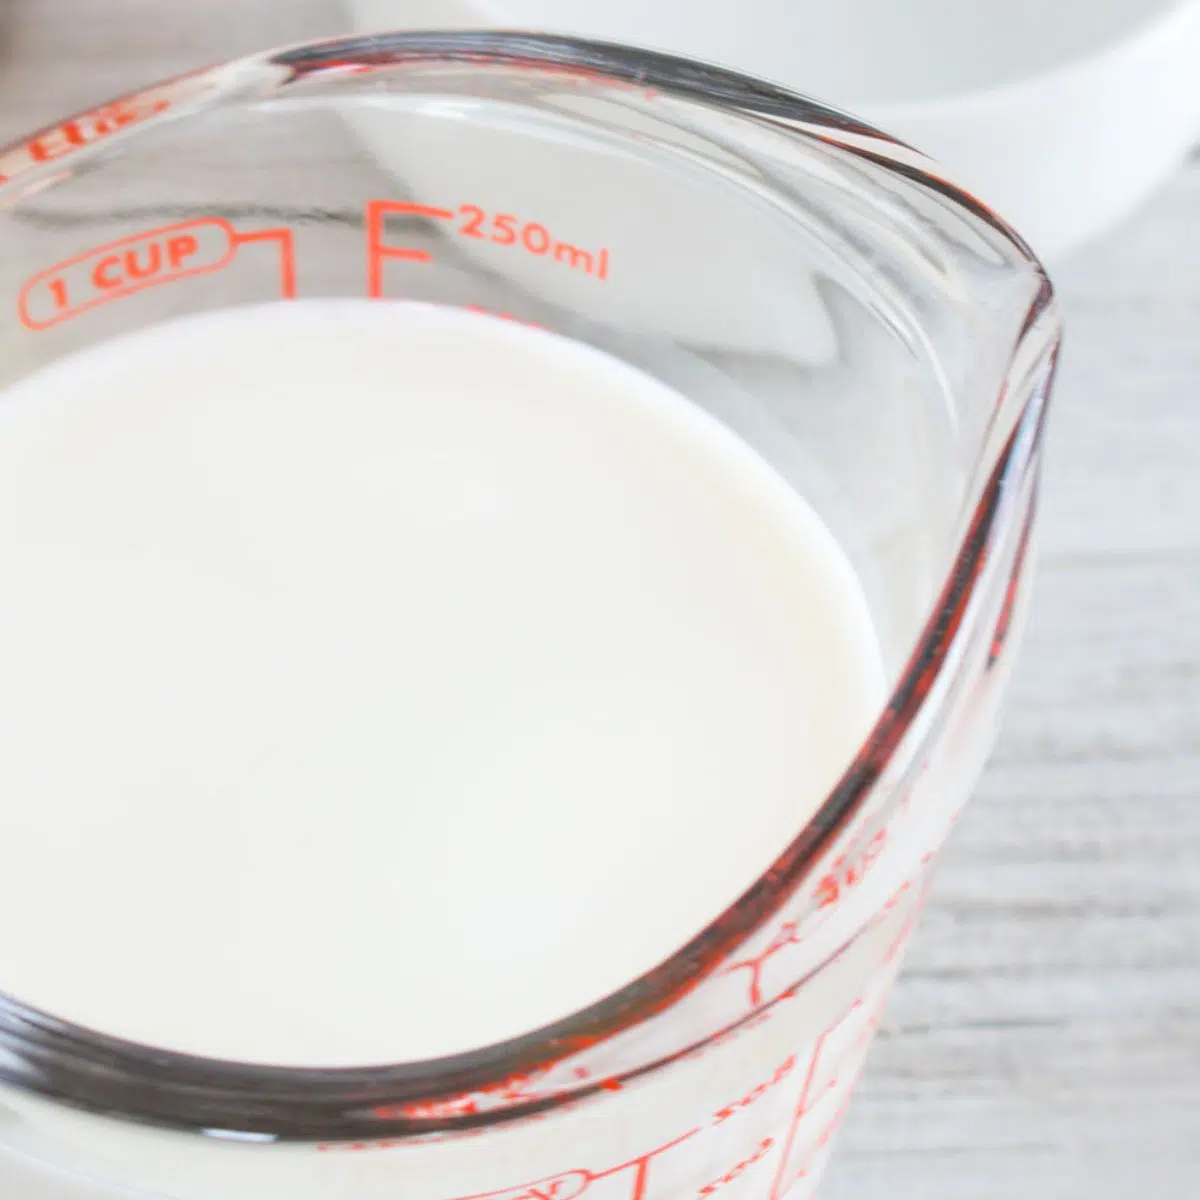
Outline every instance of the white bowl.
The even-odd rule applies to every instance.
[[[860,115],[942,161],[949,175],[998,210],[1046,257],[1058,258],[1125,218],[1170,173],[1200,134],[1200,0],[348,0],[357,28],[519,26],[627,42],[721,63],[774,81]]]

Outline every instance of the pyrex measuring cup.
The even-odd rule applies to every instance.
[[[641,980],[542,1030],[446,1059],[340,1070],[292,1069],[190,1058],[81,1029],[0,996],[0,1192],[26,1200],[340,1198],[348,1200],[624,1200],[811,1195],[925,893],[932,860],[974,782],[990,741],[1026,598],[1040,438],[1059,334],[1049,284],[1020,239],[912,151],[848,117],[768,85],[684,60],[569,39],[461,32],[408,34],[313,44],[229,64],[156,86],[44,130],[0,154],[0,384],[7,385],[72,350],[177,314],[295,296],[407,297],[481,309],[591,342],[665,380],[746,440],[819,511],[856,565],[871,605],[894,689],[879,722],[813,820],[731,909]]]

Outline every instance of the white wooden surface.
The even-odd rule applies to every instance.
[[[1069,332],[1047,471],[1041,585],[1004,735],[979,795],[957,832],[841,1142],[825,1200],[1196,1200],[1200,1195],[1200,160],[1197,156],[1132,222],[1057,271]],[[0,140],[154,78],[265,45],[344,31],[336,0],[0,0]]]

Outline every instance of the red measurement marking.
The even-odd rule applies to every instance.
[[[788,947],[801,944],[799,922],[792,919],[783,923],[765,950],[755,957],[733,963],[725,968],[725,973],[732,973],[741,970],[750,971],[749,988],[749,1003],[753,1008],[762,1003],[763,998],[761,982],[762,972],[770,959]]]
[[[883,851],[888,835],[887,828],[879,828],[866,846],[856,852],[842,855],[835,859],[829,871],[818,884],[816,899],[818,909],[827,908],[837,904],[847,892],[859,884]]]
[[[813,1111],[809,1097],[803,1097],[794,1115],[783,1153],[780,1158],[770,1195],[771,1200],[779,1200],[807,1175],[816,1163],[817,1155],[831,1140],[848,1108],[852,1093],[848,1092],[837,1105],[831,1119],[824,1125],[816,1138],[811,1144],[801,1141],[800,1134],[806,1116]]]
[[[462,236],[522,250],[572,271],[606,282],[609,271],[609,250],[605,248],[594,251],[555,237],[543,224],[523,220],[511,214],[491,214],[477,205],[465,204],[454,210],[410,202],[371,200],[364,207],[367,250],[367,296],[380,299],[384,293],[384,265],[389,259],[428,264],[432,257],[428,250],[386,243],[386,219],[390,216],[404,216],[453,222],[454,231]]]
[[[33,330],[44,329],[106,302],[164,282],[221,269],[232,260],[236,247],[236,232],[227,221],[213,217],[162,227],[100,246],[38,273],[25,283],[17,300],[21,322]]]
[[[779,1200],[805,1172],[805,1165],[790,1162],[795,1144],[797,1132],[802,1118],[806,1112],[814,1078],[816,1074],[824,1041],[824,1034],[816,1043],[800,1093],[779,1164],[770,1193],[770,1200]]]
[[[811,1166],[817,1155],[828,1146],[844,1119],[853,1098],[853,1091],[849,1091],[842,1098],[832,1116],[825,1125],[812,1147],[808,1157],[808,1162]]]
[[[927,878],[922,885],[916,901],[901,930],[888,950],[884,962],[889,965],[902,954],[916,929],[928,898],[932,884],[932,878]],[[897,892],[888,903],[889,911],[913,885],[913,881],[907,881]],[[923,863],[931,859],[933,855],[927,855]]]
[[[275,243],[278,247],[280,262],[280,294],[283,299],[293,299],[296,295],[296,273],[294,236],[291,228],[281,227],[279,228],[236,234],[234,239],[237,246],[262,242]]]
[[[518,248],[538,257],[544,257],[570,269],[593,277],[602,282],[608,281],[609,251],[605,248],[593,251],[553,236],[543,224],[524,220],[512,214],[488,212],[477,205],[465,204],[458,209],[459,222],[455,228],[461,235],[479,240],[486,240],[498,245]]]
[[[502,1189],[456,1198],[456,1200],[575,1200],[595,1182],[629,1171],[630,1188],[625,1200],[644,1200],[648,1183],[651,1162],[668,1151],[682,1144],[698,1133],[697,1128],[641,1156],[602,1170],[573,1169],[539,1180]]]
[[[34,167],[58,161],[83,148],[163,112],[170,106],[170,98],[160,93],[150,92],[138,96],[128,97],[109,103],[44,130],[0,157],[0,182],[5,182]]]
[[[370,298],[381,298],[383,294],[383,264],[390,258],[424,263],[430,261],[431,256],[427,251],[405,247],[389,246],[384,242],[386,216],[391,215],[406,215],[441,220],[453,220],[454,214],[449,210],[414,203],[383,200],[373,200],[366,202],[365,221],[367,241],[367,293]]]
[[[844,1114],[854,1082],[865,1064],[867,1048],[882,1019],[890,990],[891,977],[886,975],[860,996],[821,1034],[813,1048],[771,1193],[771,1200],[778,1200],[807,1173],[816,1152],[826,1145]],[[834,1115],[813,1144],[801,1143],[801,1132],[807,1116],[824,1108],[822,1102],[844,1082],[847,1090]],[[912,921],[906,922],[905,931],[911,933]]]
[[[497,1109],[531,1103],[554,1096],[567,1089],[591,1082],[598,1090],[621,1091],[622,1083],[613,1077],[593,1081],[586,1066],[573,1067],[565,1079],[548,1080],[546,1071],[514,1076],[489,1088],[429,1102],[379,1106],[372,1110],[374,1115],[382,1119],[437,1119],[476,1114]]]
[[[745,970],[750,973],[748,1003],[753,1010],[764,1003],[765,995],[762,983],[762,975],[768,963],[776,956],[790,947],[802,945],[807,928],[800,920],[784,921],[765,950],[756,956],[728,964],[723,973]],[[906,880],[868,920],[857,936],[863,936],[888,917],[914,886],[914,880]],[[881,968],[887,966],[901,950],[917,924],[920,908],[919,902],[916,912],[910,914],[902,930],[880,963]],[[800,980],[773,997],[774,1004],[758,1014],[758,1021],[764,1023],[776,1015],[780,1005],[794,998],[804,990],[805,980]],[[935,855],[926,854],[922,860],[922,866],[926,865]]]
[[[699,1197],[704,1198],[712,1195],[722,1187],[736,1180],[747,1170],[766,1156],[775,1143],[773,1137],[766,1137],[749,1157],[738,1163],[718,1179],[709,1184],[702,1186],[698,1192]]]
[[[797,1060],[794,1054],[783,1061],[768,1080],[760,1084],[744,1096],[721,1108],[714,1114],[713,1123],[720,1124],[742,1110],[751,1106],[770,1090],[787,1078],[796,1066]]]
[[[885,849],[889,834],[888,829],[884,827],[877,830],[862,849],[839,856],[819,882],[814,895],[815,911],[819,913],[833,908],[861,883]],[[762,1004],[765,998],[762,983],[764,970],[772,959],[790,947],[800,945],[804,934],[810,930],[800,918],[784,921],[765,949],[758,955],[731,963],[725,969],[725,973],[749,972],[749,1006],[755,1008]],[[903,887],[871,921],[879,920],[894,906]],[[779,999],[785,999],[796,993],[790,988]]]
[[[74,151],[166,110],[169,102],[164,98],[141,106],[127,100],[118,101],[70,120],[39,135],[26,144],[30,159],[39,163],[57,160]]]
[[[385,1119],[405,1118],[434,1120],[475,1114],[479,1112],[479,1098],[475,1093],[426,1102],[403,1105],[381,1106],[373,1110],[375,1116]]]
[[[240,246],[262,240],[278,243],[281,263],[281,293],[286,299],[295,296],[294,246],[290,228],[240,234],[222,218],[200,218],[140,233],[97,247],[42,271],[30,278],[21,288],[17,304],[20,320],[29,330],[43,330],[110,301],[131,295],[147,288],[219,270],[230,264]]]
[[[890,979],[872,996],[858,998],[841,1019],[827,1030],[823,1037],[816,1069],[811,1078],[805,1109],[809,1112],[817,1106],[821,1098],[837,1090],[845,1079],[852,1085],[864,1065],[868,1048],[885,1010],[890,987]]]

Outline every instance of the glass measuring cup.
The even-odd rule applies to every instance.
[[[689,944],[636,983],[541,1031],[448,1059],[341,1071],[286,1069],[194,1059],[101,1036],[0,997],[0,1191],[30,1200],[136,1197],[237,1200],[270,1196],[634,1200],[812,1194],[923,897],[931,864],[987,752],[1025,603],[1041,432],[1059,334],[1048,283],[1021,241],[914,152],[841,114],[746,78],[670,57],[531,34],[402,34],[304,46],[195,73],[63,122],[0,154],[1,384],[7,385],[72,350],[177,314],[290,296],[400,296],[484,309],[592,343],[662,378],[738,433],[806,497],[842,542],[866,589],[894,688],[884,714],[822,809],[761,879]]]

